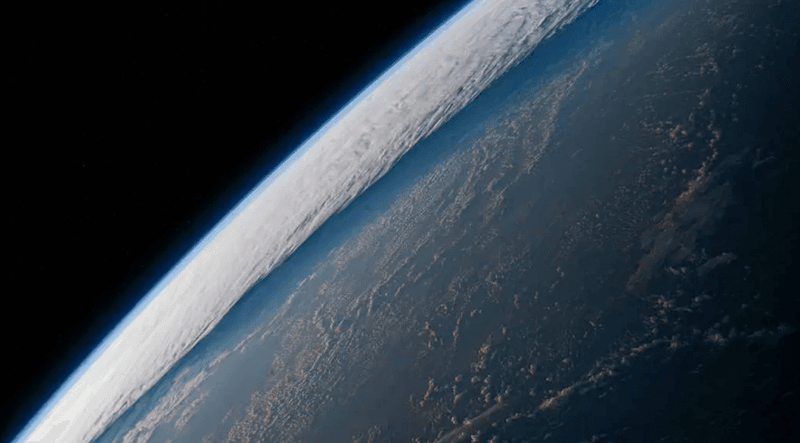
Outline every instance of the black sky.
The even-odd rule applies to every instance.
[[[9,266],[1,325],[4,344],[0,440],[8,442],[34,412],[148,289],[257,182],[331,114],[452,12],[464,4],[464,0],[376,2],[330,1],[283,2],[271,13],[263,2],[241,7],[223,2],[194,2],[189,8],[169,3],[95,7],[66,4],[46,7],[17,1],[0,7],[0,24],[4,30],[0,100],[3,111],[3,215],[6,237],[3,247]]]

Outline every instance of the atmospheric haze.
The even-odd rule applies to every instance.
[[[36,442],[85,442],[93,439],[149,389],[204,336],[209,333],[234,304],[255,283],[285,259],[323,223],[387,172],[408,150],[467,105],[504,72],[530,54],[537,44],[595,4],[596,0],[545,0],[534,2],[515,0],[476,0],[452,17],[349,103],[256,188],[197,245],[152,291],[146,296],[68,380],[14,441]]]

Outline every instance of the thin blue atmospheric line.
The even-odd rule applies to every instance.
[[[387,79],[437,37],[443,33],[483,0],[473,0],[457,12],[404,55],[325,123],[293,153],[249,193],[200,240],[135,306],[78,367],[40,409],[11,443],[20,443],[26,440],[37,426],[64,396],[67,392],[110,345],[113,340],[119,335],[196,256],[238,215],[247,207],[273,183],[287,171],[329,130]]]

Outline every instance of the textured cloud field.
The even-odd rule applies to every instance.
[[[402,155],[464,107],[498,77],[529,54],[539,42],[595,4],[593,0],[557,0],[533,2],[509,0],[503,1],[476,1],[457,14],[348,105],[252,193],[152,292],[114,334],[90,358],[91,366],[74,375],[53,399],[58,399],[45,415],[43,410],[23,432],[20,441],[88,441],[95,437],[161,378],[172,366],[212,329],[247,289],[277,266],[326,220],[389,170]]]

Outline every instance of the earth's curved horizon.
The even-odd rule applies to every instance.
[[[557,0],[536,4],[473,1],[369,87],[298,150],[226,217],[107,339],[47,415],[38,419],[17,441],[440,441],[676,441],[787,438],[795,427],[785,419],[798,412],[798,377],[788,373],[789,356],[796,355],[798,299],[782,282],[797,240],[791,221],[798,207],[787,194],[796,165],[799,83],[792,82],[798,41],[797,6],[777,0],[755,6],[715,0],[664,5],[643,1],[612,5],[605,2]]]

